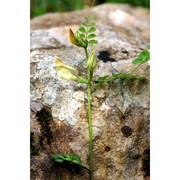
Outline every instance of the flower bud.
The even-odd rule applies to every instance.
[[[87,68],[90,68],[91,70],[95,70],[94,69],[96,65],[96,58],[94,50],[94,46],[93,45],[91,53],[87,61]]]
[[[88,45],[86,41],[81,38],[79,33],[77,30],[75,36],[73,32],[70,28],[69,33],[69,38],[71,43],[77,46],[87,48],[87,44]]]
[[[77,41],[75,36],[72,30],[70,28],[69,33],[69,38],[71,43],[77,46],[78,46],[78,41]]]

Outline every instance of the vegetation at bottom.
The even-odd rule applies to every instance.
[[[30,0],[30,17],[32,18],[36,16],[42,15],[49,12],[64,12],[76,10],[82,9],[87,5],[88,5],[92,4],[92,0]],[[98,0],[98,4],[107,3],[127,3],[136,6],[140,6],[148,8],[150,8],[150,0]]]

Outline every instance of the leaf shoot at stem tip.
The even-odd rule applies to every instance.
[[[91,21],[94,20],[94,17],[84,17],[85,21],[80,23],[80,27],[78,29],[75,34],[74,34],[72,30],[70,28],[69,34],[69,38],[71,43],[75,45],[80,47],[87,48],[89,44],[96,45],[94,44],[98,44],[98,41],[94,39],[96,36],[95,32],[96,30],[95,26],[95,22]]]

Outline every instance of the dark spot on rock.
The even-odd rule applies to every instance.
[[[112,149],[108,146],[106,146],[105,149],[106,152],[108,152]]]
[[[123,126],[121,129],[121,131],[125,137],[127,137],[131,136],[132,132],[132,129],[128,126]]]
[[[40,111],[38,111],[36,115],[37,119],[37,120],[41,126],[41,137],[40,142],[42,146],[46,140],[48,145],[49,143],[50,145],[52,138],[52,134],[51,129],[49,125],[50,125],[50,121],[53,119],[50,109],[47,107],[42,108]]]
[[[142,169],[144,172],[144,176],[150,176],[150,149],[146,149],[143,153],[142,165]]]
[[[41,109],[41,110],[37,112],[36,117],[37,117],[39,122],[47,122],[51,120],[52,118],[51,112],[50,112],[49,108],[45,107]]]
[[[101,60],[105,63],[109,61],[111,62],[115,62],[115,59],[111,58],[110,57],[110,53],[107,51],[100,51],[98,56],[97,56],[99,60]]]

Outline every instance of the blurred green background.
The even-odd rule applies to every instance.
[[[31,7],[30,12],[30,16],[31,18],[50,12],[63,12],[77,10],[81,9],[86,6],[91,5],[93,0],[30,0],[30,5]],[[107,3],[107,2],[112,3],[127,3],[136,6],[140,6],[148,8],[150,8],[150,0],[99,0],[98,3],[98,4]]]

